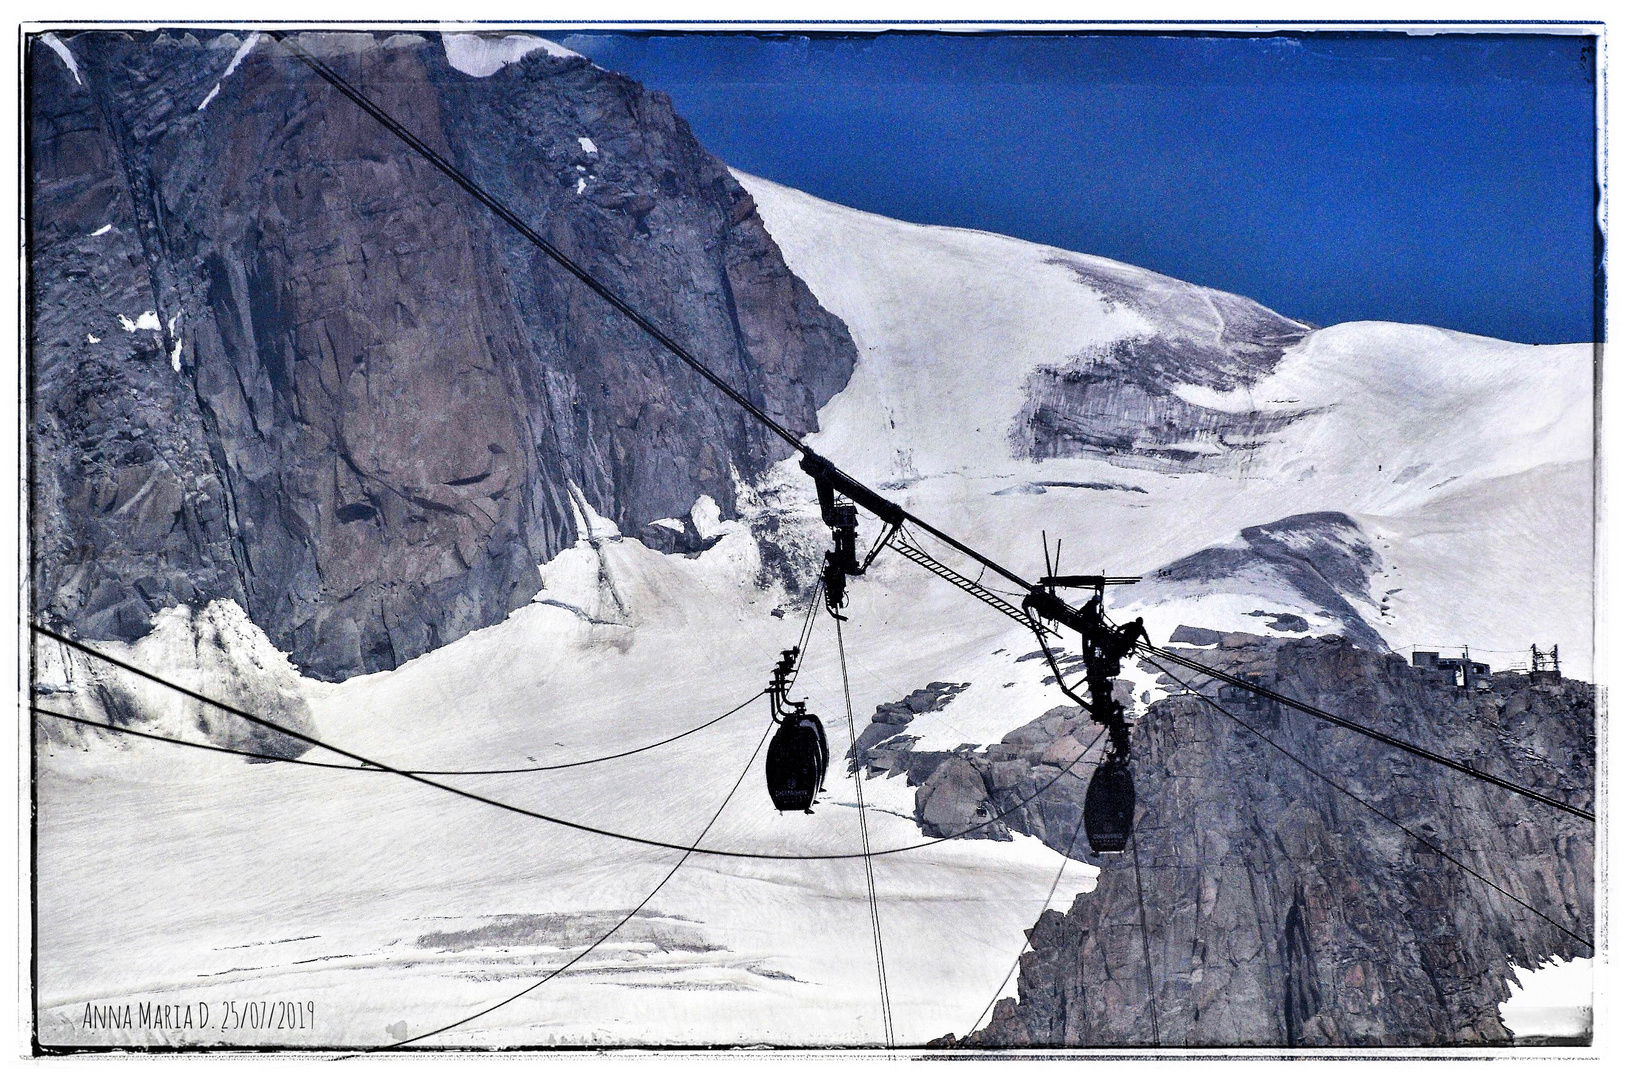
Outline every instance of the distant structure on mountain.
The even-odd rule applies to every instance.
[[[1532,643],[1530,676],[1533,683],[1560,683],[1561,679],[1557,644],[1553,645],[1550,651],[1540,651],[1536,645]]]
[[[1488,664],[1471,660],[1465,646],[1460,657],[1441,657],[1440,652],[1414,651],[1412,661],[1414,667],[1438,673],[1441,680],[1468,690],[1477,689],[1491,672]]]

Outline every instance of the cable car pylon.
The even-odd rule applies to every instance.
[[[1108,622],[1104,612],[1104,595],[1107,584],[1130,584],[1139,578],[1098,575],[1059,576],[1060,541],[1057,546],[1056,563],[1052,564],[1047,536],[1044,540],[1047,573],[1023,600],[1023,609],[1037,626],[1042,619],[1080,632],[1088,699],[1078,696],[1076,685],[1069,687],[1044,635],[1035,634],[1062,692],[1088,711],[1093,721],[1107,731],[1109,745],[1087,788],[1083,815],[1087,839],[1096,854],[1124,852],[1133,830],[1135,791],[1129,764],[1131,748],[1130,733],[1123,705],[1113,698],[1113,680],[1120,674],[1122,661],[1147,637],[1141,618],[1119,627]],[[1080,608],[1074,608],[1055,595],[1058,588],[1086,588],[1095,594]]]

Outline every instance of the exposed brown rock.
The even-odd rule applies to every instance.
[[[575,539],[569,485],[632,536],[657,519],[683,516],[702,493],[732,514],[735,473],[750,477],[785,452],[685,368],[268,38],[223,77],[238,40],[230,35],[94,31],[66,37],[82,82],[39,40],[29,48],[30,438],[36,611],[88,638],[137,638],[164,606],[232,598],[308,672],[329,679],[389,667],[501,618],[537,591],[537,566]],[[744,190],[702,149],[664,96],[582,60],[537,52],[483,80],[452,70],[435,35],[314,34],[302,41],[795,432],[814,428],[817,408],[846,382],[856,354],[845,329],[786,267]],[[150,310],[159,328],[122,329]]]

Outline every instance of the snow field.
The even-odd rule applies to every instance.
[[[377,1045],[401,1022],[413,1035],[477,1010],[546,974],[591,939],[537,930],[547,919],[599,927],[641,899],[679,856],[507,814],[394,777],[241,762],[182,749],[141,744],[78,752],[48,747],[42,810],[42,999],[57,1025],[97,1003],[170,995],[317,1000],[324,1019],[311,1044]],[[314,722],[324,738],[398,767],[507,767],[612,753],[693,726],[754,694],[801,626],[799,610],[777,620],[750,584],[755,547],[737,523],[721,523],[725,539],[697,559],[660,555],[631,540],[584,541],[546,566],[541,601],[560,596],[589,617],[545,601],[398,669],[308,690]],[[860,862],[758,862],[694,855],[649,908],[671,919],[639,919],[557,982],[439,1042],[876,1043],[881,1029]],[[876,860],[898,1038],[915,1043],[969,1025],[1021,948],[1063,861],[1036,840],[956,841]],[[551,773],[449,778],[457,786],[551,814],[683,845],[692,842],[749,759],[767,725],[765,701],[702,732],[646,755]],[[797,691],[825,718],[837,764],[815,815],[776,815],[762,785],[760,757],[706,842],[724,850],[849,853],[859,850],[853,794],[841,767],[848,741],[831,625],[822,615]],[[857,719],[935,678],[964,678],[943,667],[963,645],[948,634],[917,640],[865,626],[866,597],[847,629]],[[866,783],[874,848],[920,844],[910,792],[900,778]],[[1072,862],[1056,895],[1066,901],[1093,883],[1092,869]],[[982,726],[993,738],[1033,717],[1015,709]],[[981,644],[1010,637],[992,611]],[[196,672],[193,661],[176,664],[178,680]],[[93,835],[97,859],[81,857]]]

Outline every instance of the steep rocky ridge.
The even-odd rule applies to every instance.
[[[170,605],[233,599],[307,672],[328,680],[391,667],[503,617],[538,590],[537,566],[576,540],[577,495],[631,536],[686,514],[703,494],[732,514],[738,477],[756,474],[782,453],[732,407],[272,41],[203,33],[94,31],[61,39],[75,70],[48,43],[32,38],[28,54],[30,439],[35,611],[89,638],[134,640]],[[746,192],[698,144],[665,97],[576,57],[539,50],[483,79],[453,69],[436,35],[306,34],[300,40],[795,431],[814,429],[817,409],[848,380],[855,354],[846,330],[787,268]]]
[[[1061,912],[1048,910],[1030,932],[1016,998],[999,1001],[987,1026],[952,1046],[1153,1046],[1199,1046],[1380,1046],[1496,1043],[1510,1039],[1498,1016],[1512,962],[1528,968],[1550,957],[1590,956],[1590,950],[1465,872],[1164,677],[1173,694],[1156,702],[1136,721],[1133,764],[1138,800],[1134,854],[1093,857],[1102,866],[1098,887]],[[1405,737],[1583,808],[1592,808],[1595,738],[1592,688],[1579,682],[1534,686],[1522,672],[1498,675],[1483,692],[1465,693],[1395,656],[1358,648],[1339,638],[1281,640],[1234,634],[1200,654],[1204,662],[1272,684],[1284,694]],[[1592,936],[1594,840],[1590,824],[1263,701],[1231,694],[1224,706],[1269,739],[1583,938]],[[1000,823],[1066,852],[1076,837],[1085,781],[1059,772],[1098,731],[1074,711],[1059,709],[990,746],[918,762],[895,750],[870,768],[909,772],[910,783],[960,793],[964,806],[935,809],[937,818],[955,822],[1012,810]],[[1193,687],[1213,696],[1218,685],[1190,678]],[[1145,893],[1145,952],[1137,896]],[[1049,780],[1045,794],[1017,808]]]

